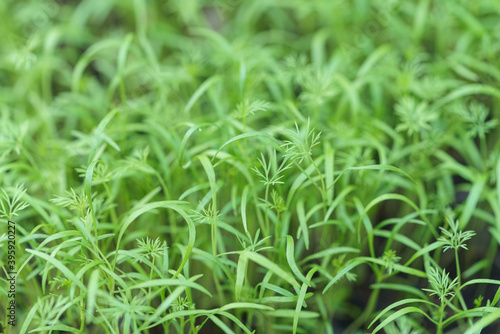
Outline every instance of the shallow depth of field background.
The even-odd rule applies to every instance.
[[[388,1],[218,0],[104,0],[63,1],[52,0],[0,1],[0,272],[0,332],[159,333],[497,333],[500,315],[500,185],[499,102],[500,96],[500,2],[493,0],[392,0]],[[8,325],[6,280],[7,220],[16,221],[16,264],[18,271],[16,290],[16,327]]]

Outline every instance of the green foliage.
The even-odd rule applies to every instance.
[[[446,216],[446,221],[451,228],[451,232],[441,227],[440,228],[443,234],[443,236],[438,240],[442,241],[445,245],[444,244],[443,252],[449,249],[457,250],[461,248],[468,250],[467,246],[466,246],[465,242],[473,237],[476,233],[473,231],[458,231],[459,226],[458,222],[454,222],[450,216]]]
[[[0,332],[13,333],[316,333],[477,333],[497,327],[500,320],[500,288],[498,260],[500,241],[500,100],[500,52],[497,0],[319,1],[292,0],[246,1],[234,0],[28,1],[0,0],[0,7],[0,238]],[[17,326],[8,325],[8,262],[15,250]],[[15,222],[15,245],[11,243],[13,226]]]
[[[458,276],[451,282],[449,278],[449,273],[446,273],[444,269],[440,274],[439,270],[431,267],[429,273],[428,272],[429,283],[432,289],[424,289],[422,290],[430,292],[430,295],[437,295],[441,302],[443,302],[445,298],[454,296],[453,288],[458,284]]]

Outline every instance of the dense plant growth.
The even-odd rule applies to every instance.
[[[485,333],[497,327],[500,316],[500,154],[498,129],[500,89],[500,2],[494,0],[344,1],[261,0],[249,1],[155,0],[107,1],[5,0],[0,2],[0,134],[1,228],[0,331],[55,333],[365,333]],[[9,324],[8,254],[15,254],[16,325]],[[9,253],[8,220],[16,226],[15,252]]]

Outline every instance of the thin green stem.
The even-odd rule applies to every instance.
[[[275,234],[274,246],[277,250],[279,242],[281,233],[280,228],[280,211],[278,210],[276,214],[275,230],[274,234]]]
[[[212,252],[215,257],[217,254],[217,217],[215,217],[213,222],[211,225],[211,232],[212,248]]]
[[[149,280],[151,281],[153,278],[153,274],[155,266],[155,257],[153,254],[152,260],[151,271],[150,269]],[[149,296],[151,296],[151,286],[149,286],[148,288],[148,304],[149,306],[151,302],[151,298]]]
[[[327,207],[327,200],[326,187],[324,179],[318,167],[311,156],[311,155],[308,154],[308,156],[316,171],[317,172],[320,179],[321,185],[321,192],[323,204],[323,215],[326,215]]]
[[[481,155],[483,159],[483,162],[487,162],[486,161],[488,157],[487,150],[487,145],[486,138],[484,134],[480,134],[479,136],[480,140],[480,149]],[[484,168],[487,167],[483,165],[482,167]]]
[[[266,237],[269,236],[270,230],[269,222],[268,211],[269,210],[266,205],[265,210],[265,224],[266,230],[262,232],[264,232]],[[265,195],[264,202],[266,203],[268,202],[269,188],[269,184],[266,184]]]
[[[458,248],[454,249],[455,256],[455,260],[457,276],[457,285],[455,290],[457,295],[457,298],[463,310],[463,311],[467,311],[468,309],[465,301],[461,293],[461,287],[462,289],[461,280],[461,271],[459,261],[458,252]],[[468,322],[471,327],[473,324],[472,319],[468,317]]]
[[[439,320],[437,326],[436,333],[439,334],[443,334],[443,322],[444,314],[445,302],[444,304],[442,300],[441,303],[439,310]]]

